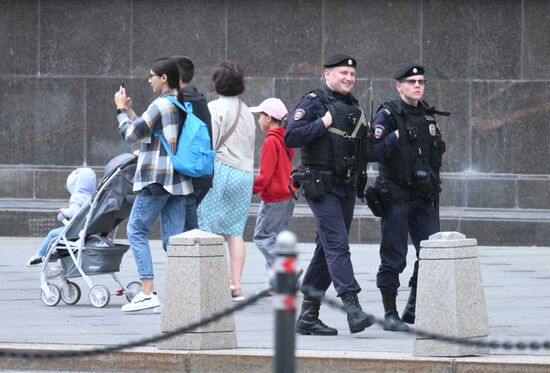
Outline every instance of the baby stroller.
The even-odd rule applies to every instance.
[[[118,296],[125,295],[129,302],[141,289],[141,283],[137,281],[130,282],[125,288],[115,274],[120,270],[121,259],[130,246],[113,243],[117,226],[124,220],[129,217],[134,199],[132,186],[138,158],[130,154],[122,154],[111,160],[105,168],[105,175],[101,180],[94,195],[85,203],[70,221],[64,220],[65,227],[60,235],[52,241],[43,262],[41,274],[41,300],[48,306],[56,306],[61,300],[68,305],[76,304],[80,300],[81,290],[77,284],[67,279],[81,276],[89,287],[89,300],[94,307],[103,308],[109,303],[111,294],[105,286],[92,284],[91,275],[110,274],[120,287],[114,294]],[[62,285],[58,286],[49,281],[58,277]],[[113,240],[107,236],[114,230]]]

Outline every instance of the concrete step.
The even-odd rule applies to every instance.
[[[140,347],[130,350],[120,351],[108,354],[55,360],[27,359],[0,357],[0,370],[19,371],[37,370],[50,371],[138,372],[199,372],[226,373],[230,372],[249,373],[272,372],[273,358],[273,351],[265,349],[250,349],[203,351],[165,351],[147,347]],[[505,373],[520,372],[541,373],[550,371],[550,356],[499,356],[452,358],[426,358],[412,357],[408,354],[372,352],[351,352],[325,351],[321,354],[317,351],[300,351],[296,352],[296,370],[303,373],[342,372],[371,372],[375,373],[398,372],[494,372]],[[54,345],[0,344],[0,348],[20,352],[31,352],[35,351],[40,353],[82,350],[82,346]],[[87,349],[100,346],[86,346]]]
[[[440,213],[442,231],[458,231],[478,240],[479,245],[495,245],[548,246],[550,242],[550,209],[485,208],[463,207],[442,207]],[[60,225],[56,218],[56,210],[66,204],[66,200],[50,199],[10,199],[0,199],[0,236],[24,236],[37,237],[44,236],[51,229]],[[358,201],[355,211],[355,216],[350,233],[350,243],[380,243],[379,218],[373,216],[367,206]],[[297,233],[300,242],[314,242],[316,233],[315,224],[311,211],[306,204],[298,203],[295,208],[294,214],[289,228]],[[245,240],[250,241],[252,238],[258,204],[252,202],[245,230]],[[150,234],[152,238],[159,238],[158,221]],[[119,227],[119,237],[125,235],[125,223]]]

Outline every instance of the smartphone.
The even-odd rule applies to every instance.
[[[123,80],[122,79],[120,86],[123,88],[125,88],[125,84]]]

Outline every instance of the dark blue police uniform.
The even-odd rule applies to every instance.
[[[384,211],[381,217],[381,237],[380,254],[381,262],[377,276],[377,287],[381,290],[385,311],[384,329],[393,331],[409,329],[403,322],[414,323],[414,316],[420,242],[439,230],[438,215],[435,206],[438,202],[440,178],[441,157],[445,149],[434,115],[439,114],[447,115],[448,113],[439,112],[420,100],[417,106],[410,106],[402,99],[384,103],[373,119],[372,131],[375,142],[372,149],[372,160],[378,161],[380,176],[376,179],[375,188],[379,191],[385,191],[386,205],[391,206]],[[409,284],[411,292],[402,320],[398,316],[395,305],[395,301],[400,284],[399,275],[406,268],[406,263],[408,235],[410,235],[417,257]],[[396,74],[395,79],[399,81],[409,76],[425,74],[423,67],[418,65],[408,65]],[[396,134],[396,129],[399,133],[399,139]]]
[[[377,286],[383,292],[396,293],[400,285],[399,275],[405,269],[406,263],[408,234],[410,234],[412,242],[416,250],[417,257],[413,274],[409,282],[409,287],[416,287],[420,241],[425,240],[432,234],[436,233],[438,229],[437,218],[433,202],[426,196],[417,196],[405,192],[403,196],[395,196],[390,211],[381,217],[381,233],[382,239],[380,247],[381,262],[377,276]],[[390,158],[393,152],[399,152],[398,141],[395,131],[397,127],[389,112],[383,108],[377,112],[373,120],[373,131],[375,139],[380,141],[373,146],[373,159],[385,161]],[[399,104],[412,115],[422,117],[426,114],[423,108],[411,106],[399,99]],[[389,185],[390,190],[396,190],[398,186]],[[393,180],[384,178],[383,180],[393,184]]]
[[[314,215],[317,228],[316,247],[313,257],[303,279],[302,286],[305,288],[312,287],[323,292],[327,290],[332,282],[339,296],[348,292],[358,293],[361,289],[355,278],[351,261],[348,237],[355,206],[355,193],[352,185],[335,184],[325,197],[318,200],[312,200],[306,196],[306,200]],[[298,148],[329,132],[321,120],[327,109],[319,97],[307,95],[298,103],[294,114],[288,123],[285,136],[285,144],[290,147]],[[332,91],[325,86],[324,91],[338,99],[345,99],[344,95]]]
[[[350,93],[346,94],[335,92],[326,85],[322,90],[315,90],[304,96],[299,102],[288,123],[285,135],[285,146],[302,149],[301,183],[307,202],[314,214],[317,230],[315,251],[303,279],[302,286],[304,301],[296,329],[299,334],[333,335],[337,333],[336,329],[325,326],[318,318],[320,303],[317,299],[308,295],[311,290],[324,293],[332,282],[338,295],[348,307],[348,324],[352,333],[362,331],[374,322],[372,315],[365,314],[360,307],[357,296],[361,289],[355,278],[351,261],[348,237],[355,205],[358,146],[361,133],[368,133],[368,128],[361,122],[363,117],[357,101]],[[328,68],[342,66],[355,68],[356,61],[351,57],[344,55],[335,55],[330,58],[323,67]],[[334,119],[328,130],[322,120],[328,109]],[[353,133],[358,136],[354,139],[348,137]],[[341,131],[345,136],[341,135],[333,131]]]

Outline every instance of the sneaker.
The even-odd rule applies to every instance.
[[[35,266],[41,265],[43,262],[43,261],[42,257],[38,257],[34,256],[29,259],[29,260],[26,264],[26,266],[30,267]]]
[[[147,309],[159,307],[160,303],[158,296],[155,292],[147,295],[140,291],[132,300],[131,302],[123,306],[122,307],[122,312],[132,312],[139,311]]]
[[[153,310],[153,313],[158,314],[162,314],[162,305],[161,305],[157,307],[156,306]]]

